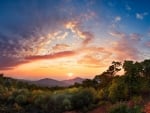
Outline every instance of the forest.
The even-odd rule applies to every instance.
[[[88,79],[84,80],[81,84],[77,83],[71,86],[67,87],[52,87],[50,88],[46,87],[42,87],[30,84],[20,81],[7,77],[6,78],[4,74],[0,74],[0,113],[72,113],[68,111],[73,111],[77,113],[91,113],[92,110],[103,106],[107,108],[105,113],[149,113],[148,110],[150,107],[148,103],[150,102],[150,60],[146,60],[139,62],[131,61],[117,62],[113,61],[111,65],[109,66],[107,70],[100,74],[95,76],[93,79]],[[124,70],[124,74],[120,76],[117,74],[120,70]]]

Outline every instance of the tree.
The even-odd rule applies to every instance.
[[[145,60],[142,62],[143,70],[143,76],[147,78],[148,79],[150,79],[150,60]]]
[[[84,87],[95,87],[96,89],[97,85],[97,82],[95,80],[87,79],[83,81],[82,84]]]
[[[92,90],[88,89],[81,89],[80,91],[74,94],[73,93],[72,100],[72,104],[74,109],[77,110],[84,110],[85,108],[88,109],[94,102],[94,95]]]
[[[96,78],[92,79],[97,82],[94,82],[98,84],[97,86],[100,88],[102,88],[107,87],[112,80],[114,76],[115,76],[117,72],[121,70],[121,64],[122,66],[121,62],[117,62],[113,61],[112,64],[113,65],[110,65],[108,69],[101,74],[94,77]]]
[[[137,94],[140,90],[140,80],[142,69],[142,68],[141,64],[137,62],[135,63],[132,61],[125,61],[123,65],[123,66],[125,73],[125,81],[128,87],[129,91],[129,95],[132,96],[133,94]]]
[[[127,99],[128,95],[128,88],[126,84],[123,76],[121,77],[116,77],[112,80],[112,84],[110,85],[109,90],[108,88],[109,93],[108,97],[113,101],[119,101]]]

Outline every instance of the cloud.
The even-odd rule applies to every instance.
[[[100,59],[94,57],[90,55],[86,55],[79,60],[78,61],[79,64],[83,64],[85,66],[95,66],[93,67],[97,66],[95,67],[101,67],[101,63],[102,64]]]
[[[92,32],[88,31],[82,29],[80,25],[81,25],[81,23],[76,21],[72,21],[68,22],[65,26],[68,30],[69,29],[74,33],[80,38],[83,39],[82,44],[82,46],[86,46],[87,45],[91,42],[92,42],[92,41],[94,38],[94,36]]]
[[[8,70],[13,69],[17,66],[21,64],[29,63],[29,61],[19,58],[14,58],[7,56],[0,56],[0,70]]]
[[[2,70],[2,65],[4,65],[5,69],[7,69],[5,65],[6,63],[8,67],[8,68],[17,65],[24,63],[23,59],[27,56],[32,56],[49,54],[49,52],[51,49],[51,42],[52,44],[54,40],[61,40],[65,39],[68,35],[68,34],[69,33],[64,31],[64,24],[73,19],[79,17],[80,13],[76,14],[75,11],[71,11],[67,4],[66,4],[62,1],[57,2],[49,1],[45,0],[47,1],[42,2],[38,1],[25,2],[27,1],[14,2],[10,1],[10,2],[5,1],[1,3],[0,2],[0,7],[4,7],[1,9],[0,18],[0,55],[1,53],[0,59],[4,62],[0,64]],[[6,57],[8,57],[8,61],[6,60],[2,60]],[[67,10],[67,13],[63,10],[61,9],[63,9]],[[68,14],[68,9],[71,14],[72,15]],[[58,8],[54,7],[58,5]],[[11,17],[11,21],[9,20]],[[18,59],[19,56],[19,61]]]
[[[59,52],[51,54],[45,55],[38,55],[25,57],[26,60],[34,61],[37,60],[43,60],[50,59],[48,60],[53,59],[55,59],[67,57],[73,56],[77,54],[75,51],[62,51],[64,52]]]
[[[86,38],[80,27],[80,25],[79,21],[68,21],[70,22],[66,23],[65,27],[68,29],[69,29],[74,33],[80,38],[86,39],[84,38]]]
[[[69,48],[70,46],[66,44],[57,44],[51,48],[55,51],[65,50]]]
[[[91,42],[92,42],[92,41],[94,38],[93,34],[89,32],[82,32],[82,36],[83,34],[86,38],[82,41],[82,45],[85,46]]]
[[[57,35],[57,39],[64,39],[68,36],[68,32],[64,32],[62,35],[58,36]]]
[[[148,47],[150,47],[150,41],[149,41],[144,44]]]
[[[65,27],[67,28],[65,29],[69,29],[74,33],[80,38],[85,39],[86,37],[87,36],[92,35],[87,31],[85,31],[81,28],[80,23],[81,25],[80,21],[68,21],[70,22],[66,23]]]
[[[116,16],[115,18],[115,22],[117,22],[121,21],[121,17],[120,16]]]
[[[132,8],[128,5],[125,6],[126,10],[130,11]]]
[[[145,19],[143,18],[149,14],[146,12],[142,13],[136,13],[136,18],[141,20]]]
[[[140,41],[142,37],[142,35],[137,33],[133,33],[129,35],[130,39],[137,41]]]
[[[88,47],[83,49],[80,51],[84,52],[84,55],[76,62],[80,65],[82,65],[86,67],[96,68],[105,67],[107,64],[108,66],[108,63],[110,60],[112,53],[109,51],[101,47]]]
[[[133,60],[138,60],[139,58],[139,50],[137,49],[138,43],[139,43],[142,36],[142,35],[134,33],[133,34],[129,34],[129,35],[122,32],[115,31],[115,32],[110,33],[110,35],[117,37],[119,37],[119,40],[115,42],[112,46],[112,49],[111,49],[114,54],[115,54],[115,58],[122,61],[126,59]]]
[[[117,31],[112,31],[108,33],[110,34],[110,35],[117,38],[121,38],[125,37],[125,34],[121,32]]]

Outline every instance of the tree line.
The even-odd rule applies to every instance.
[[[107,70],[100,74],[95,76],[93,79],[87,79],[82,82],[82,84],[75,83],[74,85],[67,87],[54,87],[50,88],[46,87],[41,87],[23,82],[10,78],[2,76],[4,75],[0,73],[0,112],[3,113],[62,113],[66,111],[76,111],[80,112],[85,113],[97,107],[102,106],[109,106],[108,113],[142,113],[144,110],[144,104],[150,100],[150,60],[145,60],[140,62],[128,61],[124,61],[124,63],[118,62],[113,61],[111,65],[109,66]],[[122,69],[125,73],[121,76],[116,74]]]

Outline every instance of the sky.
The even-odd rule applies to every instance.
[[[106,70],[112,61],[119,61],[130,60],[139,61],[150,58],[150,9],[148,0],[0,0],[0,73],[3,73],[7,76],[15,78],[34,80],[44,78],[52,78],[60,80],[68,79],[73,77],[92,78]]]

